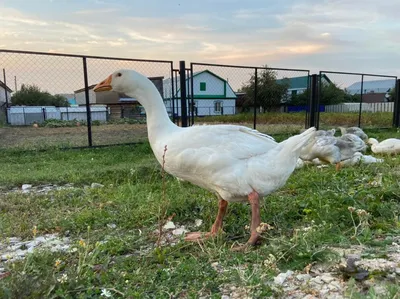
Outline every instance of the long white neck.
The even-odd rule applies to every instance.
[[[152,82],[148,80],[144,80],[140,88],[137,88],[134,93],[126,93],[130,96],[137,99],[144,108],[146,112],[147,126],[149,140],[151,144],[158,136],[170,132],[179,128],[170,119],[168,115],[162,98],[159,92]]]

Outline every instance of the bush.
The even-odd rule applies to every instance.
[[[49,106],[64,107],[68,107],[69,103],[67,99],[60,95],[52,95],[45,91],[41,91],[40,88],[34,85],[22,85],[21,89],[13,94],[11,101],[12,105],[38,106]]]
[[[119,118],[121,119],[117,119],[111,120],[107,123],[112,124],[146,124],[146,119],[144,118],[137,118],[139,119],[133,118]]]
[[[73,120],[66,120],[52,119],[48,119],[46,120],[39,126],[51,128],[64,127],[75,127],[79,125],[83,126],[87,125],[85,121],[79,121],[75,119]]]

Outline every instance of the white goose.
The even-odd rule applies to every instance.
[[[377,139],[373,138],[369,138],[367,142],[367,143],[371,145],[371,150],[373,153],[386,154],[396,154],[400,153],[400,139],[392,138],[387,139],[380,142]]]
[[[120,70],[115,72],[94,88],[94,92],[107,91],[114,91],[123,93],[136,99],[146,109],[147,118],[148,138],[153,152],[159,163],[163,164],[163,156],[165,152],[164,167],[165,171],[176,177],[192,183],[215,193],[219,199],[219,211],[210,233],[205,234],[198,232],[187,234],[185,240],[192,241],[214,235],[222,229],[223,218],[227,210],[228,202],[244,202],[249,201],[252,210],[251,227],[251,236],[246,244],[254,245],[260,237],[256,229],[261,224],[259,198],[268,195],[284,185],[294,170],[302,147],[314,136],[315,128],[311,128],[299,135],[294,136],[280,143],[275,142],[273,138],[269,136],[243,126],[229,125],[217,125],[195,126],[183,128],[175,125],[169,118],[160,94],[152,82],[144,76],[132,70]]]
[[[337,171],[340,167],[339,162],[345,160],[352,158],[356,152],[364,152],[367,147],[365,143],[361,138],[356,135],[352,134],[345,134],[339,137],[335,137],[328,132],[333,133],[333,131],[328,131],[327,134],[321,134],[316,137],[301,150],[300,158],[305,161],[312,161],[317,158],[323,162],[332,164],[336,164]]]
[[[361,128],[357,127],[348,127],[350,128],[339,127],[340,130],[342,135],[348,134],[352,134],[356,135],[362,139],[362,140],[366,142],[368,140],[368,136],[367,135]]]

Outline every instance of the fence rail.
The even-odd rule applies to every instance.
[[[380,103],[362,103],[361,107],[361,111],[364,112],[369,112],[373,113],[380,112],[394,112],[394,102],[384,102]],[[340,113],[344,113],[353,112],[359,113],[360,109],[360,104],[358,103],[342,103],[344,104],[330,105],[325,106],[324,112]]]
[[[229,121],[254,128],[266,133],[293,133],[310,126],[325,127],[341,126],[380,127],[400,127],[399,81],[396,76],[329,71],[324,71],[311,75],[309,70],[205,63],[193,62],[188,65],[181,61],[178,69],[174,68],[173,62],[168,60],[153,60],[8,50],[0,50],[0,67],[3,71],[3,76],[0,80],[0,149],[12,148],[81,147],[133,143],[146,140],[147,134],[145,112],[135,99],[113,93],[95,94],[93,90],[94,85],[116,70],[122,68],[134,69],[148,77],[159,90],[172,121],[182,126],[193,125],[196,121],[214,123]],[[36,86],[50,102],[33,107],[18,107],[18,98],[23,87]],[[58,129],[40,124],[50,118],[59,121]],[[59,107],[51,102],[61,98],[69,102],[69,107]],[[81,124],[75,127],[63,122],[77,120]],[[344,117],[331,117],[339,113]],[[40,125],[33,128],[34,122]]]

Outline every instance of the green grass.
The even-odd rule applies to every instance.
[[[241,204],[230,204],[224,226],[225,234],[201,245],[180,241],[174,246],[156,247],[158,221],[172,215],[174,223],[193,229],[194,219],[203,219],[201,230],[209,230],[217,213],[217,202],[215,196],[189,183],[180,182],[168,175],[165,176],[165,190],[163,189],[161,168],[156,161],[148,144],[133,146],[125,146],[95,149],[35,152],[3,152],[0,156],[0,185],[4,191],[25,183],[36,185],[46,183],[72,183],[79,188],[72,190],[62,190],[46,195],[16,194],[0,195],[0,237],[3,241],[9,237],[32,238],[32,230],[35,225],[39,234],[58,232],[62,235],[67,235],[74,241],[77,252],[59,253],[37,252],[22,261],[7,265],[11,275],[0,280],[0,298],[99,298],[102,289],[109,289],[114,297],[135,298],[196,298],[202,295],[220,299],[223,286],[232,285],[246,290],[255,297],[280,296],[265,283],[271,280],[277,269],[302,269],[311,262],[337,259],[327,246],[348,246],[352,244],[375,244],[375,239],[400,233],[399,215],[400,211],[400,158],[385,157],[385,163],[377,165],[357,166],[337,172],[332,168],[319,169],[312,167],[297,170],[282,189],[264,199],[262,206],[262,221],[275,227],[265,235],[261,246],[247,253],[231,252],[229,248],[237,242],[244,242],[248,239],[249,206]],[[355,234],[348,206],[366,210],[371,214],[368,226]],[[396,134],[392,129],[386,132],[370,131],[371,136],[382,138]],[[379,172],[383,174],[383,185],[377,188],[370,184]],[[105,188],[93,189],[83,187],[94,182],[103,184]],[[216,262],[226,271],[219,273],[211,265]],[[276,138],[281,141],[287,135],[281,135]],[[271,265],[271,254],[277,259]],[[106,224],[115,224],[116,228],[111,228]],[[58,258],[62,264],[54,266]],[[64,275],[66,282],[59,281]],[[311,227],[306,232],[303,227]]]
[[[256,118],[257,124],[295,125],[304,125],[306,116],[305,112],[292,113],[268,112],[266,113],[257,114]],[[320,126],[323,127],[351,126],[358,125],[359,113],[336,113],[320,112]],[[393,113],[389,112],[379,112],[377,113],[362,113],[361,122],[363,128],[368,127],[383,128],[392,126]],[[247,123],[252,124],[254,117],[253,113],[241,113],[235,115],[213,116],[199,117],[195,119],[195,123],[211,122],[224,123]]]
[[[0,117],[0,150],[34,150],[79,147],[88,146],[87,128],[84,121],[78,127],[75,121],[50,120],[36,128],[32,126],[1,126],[1,114]],[[106,124],[95,122],[92,128],[92,135],[93,145],[111,145],[131,143],[146,141],[147,137],[147,128],[144,120],[130,119],[125,118],[111,121]],[[271,134],[290,134],[297,133],[305,127],[306,114],[302,112],[298,113],[285,113],[269,112],[256,115],[256,128],[261,132]],[[358,126],[359,117],[358,113],[328,113],[322,112],[320,116],[320,129],[327,129],[340,126]],[[195,118],[195,124],[231,123],[244,125],[253,128],[253,113],[241,113],[234,115],[199,117]],[[361,124],[362,129],[385,128],[392,128],[393,113],[387,112],[380,113],[362,113]]]

